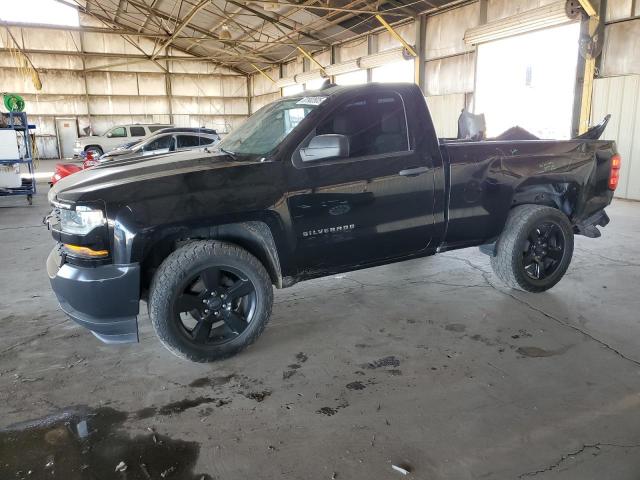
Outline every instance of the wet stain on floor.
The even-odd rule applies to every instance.
[[[256,402],[260,402],[264,401],[267,397],[271,395],[272,391],[264,390],[266,391],[244,393],[244,396],[249,399],[255,400]]]
[[[316,411],[316,413],[321,414],[328,416],[332,416],[336,414],[338,410],[330,407],[322,407]]]
[[[200,448],[199,443],[173,439],[153,432],[132,437],[122,430],[129,415],[111,408],[90,409],[86,407],[73,407],[44,418],[11,426],[0,430],[0,479],[35,479],[77,480],[108,479],[147,480],[151,478],[172,478],[190,480],[209,479],[208,475],[194,474],[193,469],[198,459]]]
[[[346,385],[346,388],[352,390],[364,390],[366,387],[362,382],[358,381],[354,381]]]
[[[156,415],[157,411],[158,410],[154,407],[148,407],[140,409],[134,413],[138,419],[145,419],[150,418]]]
[[[226,376],[218,377],[205,377],[199,378],[191,382],[189,386],[193,388],[202,388],[207,387],[212,388],[222,386],[230,382],[234,378],[234,374]]]
[[[463,332],[466,330],[466,326],[463,324],[455,323],[451,323],[453,324],[447,324],[444,328],[448,331],[459,332]]]
[[[567,351],[569,347],[564,347],[560,349],[556,350],[546,350],[538,347],[532,346],[527,346],[523,347],[520,347],[515,351],[519,354],[526,357],[535,358],[549,357],[563,354]]]
[[[286,370],[288,371],[284,371],[282,375],[283,380],[289,379],[290,378],[294,375],[296,374],[296,370]]]
[[[187,410],[206,404],[214,403],[218,406],[222,406],[230,403],[230,401],[217,398],[207,397],[198,397],[191,399],[185,399],[168,404],[158,408],[157,413],[164,416],[168,415],[179,414]]]
[[[316,410],[316,413],[319,414],[327,416],[332,416],[336,414],[340,410],[345,408],[349,406],[349,402],[344,401],[337,405],[338,406],[332,407],[326,406]]]
[[[388,356],[367,364],[361,365],[361,368],[374,369],[385,367],[397,367],[400,365],[400,361],[394,356]]]

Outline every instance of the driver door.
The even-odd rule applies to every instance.
[[[403,96],[390,89],[381,89],[371,93],[356,97],[337,107],[311,133],[294,154],[289,181],[288,207],[296,239],[296,260],[299,271],[336,271],[410,255],[427,248],[433,235],[434,181],[434,169],[432,161],[426,153],[415,149],[416,140],[410,136]],[[304,161],[300,151],[319,135],[338,136],[349,143],[347,156]]]

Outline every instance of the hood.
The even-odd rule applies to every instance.
[[[63,179],[54,185],[49,192],[49,202],[56,201],[66,203],[74,203],[80,201],[90,201],[107,200],[110,196],[121,201],[127,201],[122,196],[135,196],[139,186],[144,183],[153,182],[166,184],[190,173],[205,172],[214,170],[231,168],[248,163],[233,160],[229,155],[217,151],[212,153],[188,151],[148,157],[137,157],[130,159],[116,159],[79,172]]]

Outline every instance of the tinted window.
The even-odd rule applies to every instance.
[[[354,157],[389,153],[409,150],[407,132],[406,116],[402,99],[398,94],[389,92],[373,94],[361,97],[340,107],[318,126],[316,130],[316,135],[329,134],[340,134],[348,137],[350,146],[350,157]]]
[[[145,129],[143,127],[137,126],[134,126],[130,127],[130,132],[131,136],[136,137],[141,137],[146,135]]]
[[[110,131],[108,135],[110,138],[114,138],[127,137],[126,127],[116,127]]]
[[[152,151],[164,149],[171,149],[173,144],[173,135],[166,135],[158,138],[152,141],[144,147],[144,151]]]
[[[198,136],[190,135],[178,135],[177,138],[177,149],[197,147],[203,144]]]
[[[150,132],[152,132],[152,133],[162,129],[167,128],[166,126],[158,125],[156,126],[150,126],[148,127]]]

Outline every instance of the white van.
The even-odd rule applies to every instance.
[[[102,154],[111,150],[122,144],[141,139],[161,129],[171,127],[174,125],[160,124],[132,124],[130,125],[121,125],[113,127],[100,137],[96,135],[78,138],[74,146],[74,156],[78,157],[83,152],[93,151],[94,158],[99,158]]]

